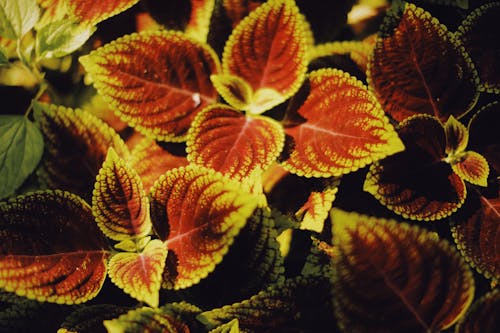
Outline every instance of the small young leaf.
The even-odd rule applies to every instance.
[[[491,291],[476,301],[474,303],[469,311],[459,322],[455,331],[457,333],[493,333],[497,332],[500,325],[500,289],[497,288]]]
[[[436,235],[405,223],[369,217],[337,210],[333,210],[332,215],[333,231],[333,244],[338,254],[333,258],[334,264],[333,291],[336,313],[340,328],[345,332],[437,332],[452,326],[465,312],[473,299],[474,291],[473,275],[457,252],[447,242],[438,239]]]
[[[187,149],[189,162],[211,168],[235,179],[243,179],[250,176],[256,172],[261,172],[274,162],[282,150],[285,138],[282,126],[271,118],[245,115],[229,106],[215,104],[202,111],[195,119],[188,133]]]
[[[132,150],[129,162],[130,166],[138,173],[144,186],[144,190],[148,193],[157,179],[167,171],[175,168],[185,166],[189,163],[183,151],[179,153],[173,150],[169,150],[168,147],[161,146],[154,141],[148,138],[143,138]]]
[[[300,176],[313,177],[324,177],[339,176],[356,170],[372,162],[405,149],[376,99],[361,82],[348,74],[335,69],[323,69],[311,73],[308,80],[295,99],[291,101],[284,123],[286,133],[289,137],[288,147],[291,151],[282,164],[287,170]]]
[[[7,50],[1,45],[0,46],[0,66],[8,65],[9,63],[9,58],[7,54]]]
[[[323,230],[324,222],[328,216],[328,214],[332,207],[333,202],[335,199],[338,188],[338,181],[328,184],[324,190],[320,192],[311,192],[306,203],[294,214],[301,222],[300,229],[311,230],[319,233]]]
[[[68,192],[56,191],[41,191],[15,198],[7,202],[0,203],[0,241],[2,245],[0,255],[0,288],[35,300],[71,304],[85,302],[98,294],[106,276],[106,261],[108,254],[106,240],[94,222],[90,206],[77,196]]]
[[[498,55],[500,51],[500,43],[497,37],[497,30],[498,18],[500,14],[500,2],[493,2],[485,4],[471,12],[462,23],[458,30],[458,37],[462,40],[466,50],[470,55],[478,71],[481,84],[481,89],[488,92],[500,93],[500,66],[498,60]]]
[[[114,240],[119,241],[131,238],[139,238],[147,235],[151,230],[151,222],[149,216],[149,202],[138,174],[126,164],[124,160],[120,159],[113,148],[110,148],[106,158],[97,176],[93,193],[92,202],[92,210],[99,227],[106,236]]]
[[[161,286],[163,270],[165,266],[165,260],[167,256],[167,250],[163,243],[159,240],[153,240],[149,242],[141,253],[118,253],[111,257],[109,264],[109,275],[111,279],[115,284],[133,297],[148,304],[153,307],[157,307],[159,302],[159,291]]]
[[[147,31],[140,34],[132,34],[118,39],[79,59],[94,81],[94,86],[109,104],[115,108],[119,116],[126,122],[147,136],[166,141],[183,141],[195,115],[206,106],[214,102],[218,95],[210,80],[210,76],[219,72],[219,60],[213,50],[206,45],[195,41],[178,32],[168,31]]]
[[[244,190],[240,183],[229,179],[210,169],[194,166],[170,170],[156,182],[151,192],[151,216],[154,228],[160,239],[164,241],[169,251],[164,277],[164,285],[170,288],[185,288],[197,283],[211,272],[227,252],[235,237],[258,205],[258,199]]]
[[[38,58],[56,58],[65,56],[73,52],[82,46],[90,37],[95,30],[95,27],[78,24],[67,19],[63,19],[63,20],[52,22],[44,26],[37,32],[36,39],[36,48],[35,50]]]
[[[12,115],[0,115],[0,180],[1,184],[0,189],[0,199],[4,198],[14,193],[34,170],[42,156],[44,144],[43,138],[37,127],[25,117]]]
[[[126,307],[108,304],[99,304],[97,305],[85,306],[74,311],[65,319],[57,333],[70,333],[74,332],[83,333],[105,333],[106,331],[102,321],[109,320],[121,315],[130,310]]]
[[[445,135],[446,139],[446,143],[445,154],[452,154],[456,152],[460,152],[465,151],[468,144],[469,134],[467,128],[461,123],[452,116],[451,115],[444,125]]]
[[[89,113],[79,109],[72,109],[59,106],[43,104],[34,102],[35,119],[41,128],[45,143],[45,154],[38,172],[39,179],[49,187],[67,190],[81,196],[90,202],[95,178],[104,161],[109,147],[113,147],[120,157],[127,159],[129,154],[128,150],[123,141],[116,132],[102,121]]]
[[[239,333],[241,332],[239,328],[239,323],[238,319],[234,319],[229,322],[216,327],[212,330],[209,331],[209,333]]]
[[[489,173],[489,168],[487,160],[481,155],[473,151],[466,151],[462,156],[460,160],[452,164],[452,168],[455,174],[456,174],[461,178],[466,181],[473,184],[485,187],[487,186],[487,181]]]
[[[479,272],[487,278],[491,279],[496,282],[500,282],[500,238],[497,236],[500,235],[500,190],[497,190],[496,196],[488,197],[481,195],[477,195],[474,191],[469,198],[467,208],[463,213],[455,215],[451,218],[452,224],[452,235],[460,251],[467,261]],[[497,186],[500,186],[500,180],[497,180]]]
[[[37,0],[37,3],[43,8],[43,13],[41,17],[37,23],[36,22],[35,28],[37,31],[41,29],[46,25],[56,21],[59,21],[66,17],[67,11],[66,0]]]
[[[34,27],[39,18],[40,10],[35,0],[19,0],[15,1],[9,0],[0,0],[0,36],[14,40],[19,39]]]
[[[368,67],[368,80],[384,110],[390,114],[395,120],[399,121],[416,114],[426,114],[433,115],[444,122],[452,115],[459,118],[469,111],[476,103],[478,96],[478,88],[479,78],[470,58],[457,38],[427,12],[412,4],[406,3],[401,14],[395,10],[391,11],[386,18],[382,27],[382,35],[378,37],[374,52]]]
[[[406,218],[426,221],[440,219],[450,215],[463,205],[466,195],[466,187],[460,176],[453,172],[452,168],[445,160],[445,152],[446,142],[444,129],[438,119],[427,115],[416,115],[400,123],[398,133],[406,148],[404,151],[372,164],[364,184],[364,190],[370,193],[381,203],[396,213]]]
[[[108,333],[139,333],[148,332],[181,333],[189,333],[190,331],[189,327],[183,322],[171,313],[164,311],[160,308],[155,309],[146,307],[144,307],[128,312],[115,319],[103,321]]]
[[[306,48],[303,20],[294,1],[290,0],[271,0],[260,6],[239,23],[229,38],[224,49],[223,58],[223,73],[241,78],[251,86],[252,92],[250,99],[242,109],[254,114],[260,114],[283,102],[297,91],[304,78],[307,69]],[[229,102],[235,99],[234,94],[241,96],[242,92],[223,89],[218,92]],[[237,108],[241,105],[232,105]]]
[[[140,0],[108,0],[104,2],[96,0],[67,0],[68,11],[81,22],[90,25],[95,25],[100,22],[121,12],[122,12],[136,4]]]

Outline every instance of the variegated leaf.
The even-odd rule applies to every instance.
[[[167,250],[164,244],[159,240],[151,240],[140,253],[134,253],[126,252],[118,253],[112,256],[109,262],[109,275],[111,279],[115,284],[133,297],[148,304],[153,307],[157,307],[159,303],[159,292],[162,280],[162,275],[167,255]]]
[[[128,35],[118,39],[79,59],[94,81],[94,86],[109,104],[114,107],[119,116],[129,124],[147,136],[166,141],[183,141],[190,125],[196,114],[217,98],[217,93],[210,80],[210,75],[218,73],[220,65],[217,57],[213,50],[206,45],[195,41],[178,32],[168,31],[147,31],[143,33]]]
[[[426,221],[440,219],[450,215],[463,205],[466,195],[466,187],[460,176],[453,172],[452,168],[445,160],[445,152],[446,142],[444,129],[438,119],[427,115],[416,115],[400,123],[398,132],[406,148],[404,151],[377,162],[371,166],[364,184],[364,190],[370,193],[384,205],[396,213],[406,218]]]
[[[140,0],[109,0],[105,1],[91,0],[63,0],[67,2],[68,12],[77,18],[82,23],[94,25],[108,18],[118,14],[124,11],[138,2]]]
[[[68,316],[66,318],[61,325],[57,333],[72,333],[76,332],[81,333],[105,333],[106,330],[103,324],[103,320],[110,320],[125,313],[130,309],[126,307],[109,304],[99,304],[95,305],[85,306],[77,309]]]
[[[35,300],[69,304],[81,303],[95,297],[100,290],[106,276],[106,261],[108,253],[106,240],[94,222],[90,206],[79,197],[68,192],[56,191],[39,191],[0,203],[0,276],[0,288]]]
[[[189,163],[185,155],[185,151],[182,146],[177,146],[174,144],[167,145],[163,144],[161,145],[148,138],[144,138],[132,149],[129,164],[139,175],[143,184],[146,193],[148,193],[157,179],[168,170],[180,167],[185,166]]]
[[[455,173],[461,178],[466,181],[473,184],[486,187],[489,173],[489,168],[487,160],[481,155],[473,151],[465,151],[458,161],[452,164],[452,168]]]
[[[113,147],[119,156],[123,158],[128,158],[129,152],[123,141],[116,132],[99,119],[87,112],[77,109],[71,109],[60,106],[43,104],[34,102],[35,119],[40,126],[44,138],[45,149],[38,175],[41,181],[50,188],[55,188],[69,191],[79,195],[90,202],[95,178],[105,158],[109,148]]]
[[[186,27],[186,34],[191,37],[201,42],[205,42],[207,38],[211,17],[215,4],[215,0],[190,0],[191,6],[191,13],[189,21]]]
[[[474,282],[472,273],[460,256],[446,241],[438,239],[437,235],[402,222],[393,221],[334,210],[332,214],[333,232],[333,244],[337,254],[333,258],[334,263],[333,292],[337,319],[342,332],[437,332],[452,326],[467,310],[474,296]]]
[[[188,134],[187,148],[189,161],[196,164],[211,168],[233,178],[244,179],[255,173],[260,173],[275,161],[283,148],[284,140],[284,132],[282,126],[271,118],[258,116],[245,115],[229,106],[216,104],[205,109],[196,117]]]
[[[339,176],[356,170],[370,163],[405,149],[397,134],[374,97],[360,81],[346,73],[335,69],[323,69],[311,73],[308,80],[295,99],[291,103],[284,121],[285,131],[289,138],[286,159],[281,163],[286,169],[301,176],[312,177],[324,177]]]
[[[147,235],[151,230],[151,222],[149,216],[149,202],[140,178],[136,171],[129,166],[124,160],[119,158],[113,148],[110,148],[106,158],[96,178],[92,201],[92,211],[99,227],[108,238],[119,241],[131,238],[139,238]]]
[[[306,39],[304,33],[304,23],[295,2],[291,0],[270,0],[253,11],[238,24],[229,38],[224,49],[223,58],[223,68],[224,74],[238,77],[247,83],[252,89],[251,93],[248,97],[245,92],[240,92],[236,88],[240,86],[230,86],[236,89],[220,89],[219,93],[230,103],[238,105],[233,105],[254,114],[260,114],[283,102],[297,91],[305,76],[307,63],[306,54]],[[220,82],[224,82],[223,78],[216,79]],[[237,104],[232,101],[239,99]]]
[[[500,324],[500,289],[497,288],[491,291],[476,301],[475,301],[470,310],[460,321],[457,326],[455,332],[458,333],[496,333]]]
[[[498,27],[497,29],[498,18],[500,14],[500,2],[493,1],[485,4],[477,8],[469,14],[458,29],[458,36],[463,42],[465,49],[470,55],[478,71],[481,85],[481,90],[488,92],[500,93],[500,66],[498,60],[498,55],[500,51],[500,43],[497,37]]]
[[[197,283],[211,272],[227,252],[235,237],[251,215],[258,203],[258,199],[245,191],[240,184],[210,169],[194,166],[170,170],[156,182],[151,192],[151,216],[154,228],[160,239],[164,241],[169,253],[164,274],[164,286],[170,288],[185,288]]]
[[[465,151],[468,144],[469,138],[469,134],[467,128],[455,118],[451,115],[444,125],[445,135],[446,139],[446,143],[445,154],[452,154],[456,152],[460,152]]]
[[[390,11],[381,27],[382,33],[378,39],[372,56],[368,66],[368,77],[369,85],[374,91],[384,110],[390,114],[395,120],[399,121],[416,114],[427,114],[435,116],[444,122],[451,115],[459,118],[469,111],[476,103],[478,96],[478,88],[479,78],[472,62],[458,39],[433,17],[428,12],[409,3],[404,3],[403,7]]]

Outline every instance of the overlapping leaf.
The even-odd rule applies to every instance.
[[[214,83],[222,96],[235,107],[255,114],[259,114],[283,102],[297,91],[304,78],[306,70],[306,43],[303,20],[293,0],[271,0],[259,7],[242,20],[234,30],[226,44],[223,55],[223,64],[224,76],[220,77],[214,76]],[[243,92],[241,84],[235,85],[238,79],[245,83]],[[229,80],[228,76],[238,77]]]
[[[80,22],[92,25],[94,25],[127,9],[137,3],[140,0],[109,0],[105,1],[93,0],[65,0],[67,3],[69,13],[77,18]]]
[[[434,117],[423,115],[419,115],[410,118],[400,124],[398,132],[406,148],[405,151],[389,157],[372,165],[364,183],[364,190],[372,194],[385,206],[406,218],[421,220],[433,220],[443,218],[450,215],[462,205],[466,196],[466,189],[463,181],[444,160],[446,143],[445,132],[440,122]]]
[[[500,103],[496,101],[485,106],[479,110],[471,120],[468,127],[470,139],[470,148],[484,156],[487,160],[492,169],[496,171],[497,175],[500,175],[500,138],[498,134],[497,126],[492,124],[500,124]]]
[[[145,190],[148,193],[156,180],[168,170],[187,165],[188,161],[183,151],[179,151],[178,147],[172,146],[159,145],[155,141],[148,138],[143,138],[134,148],[131,152],[129,164],[139,175]]]
[[[478,96],[478,75],[470,59],[458,39],[426,11],[408,2],[399,14],[395,9],[388,14],[381,29],[383,33],[378,39],[368,69],[368,80],[383,108],[387,112],[399,122],[412,115],[422,113],[436,116],[444,122],[451,115],[459,118],[469,111],[476,103]]]
[[[66,0],[37,0],[37,2],[43,10],[43,12],[40,18],[34,27],[38,30],[48,24],[63,19],[67,13]]]
[[[189,21],[186,28],[186,34],[197,40],[201,42],[205,42],[206,41],[210,24],[211,15],[215,5],[215,0],[190,0],[191,6],[191,13]]]
[[[210,80],[210,75],[219,73],[219,63],[214,51],[204,44],[198,43],[179,32],[167,31],[146,32],[139,34],[133,34],[118,39],[81,58],[81,62],[94,81],[94,86],[109,104],[115,108],[120,117],[130,125],[148,136],[167,141],[182,141],[195,115],[206,106],[216,100],[217,93]]]
[[[14,1],[8,0],[0,0],[0,37],[3,37],[14,40],[19,39],[32,29],[38,20],[40,15],[40,10],[35,0]]]
[[[210,333],[239,333],[241,332],[239,328],[239,321],[236,319],[234,319],[229,322],[216,327],[212,330],[208,332]]]
[[[202,111],[196,118],[189,132],[187,145],[188,157],[190,162],[211,168],[233,178],[242,179],[250,176],[256,172],[261,172],[274,162],[282,150],[284,142],[284,132],[282,126],[271,118],[247,115],[241,113],[231,107],[217,104]]]
[[[190,331],[189,327],[179,319],[175,317],[172,313],[166,312],[161,309],[156,309],[145,307],[129,311],[129,312],[115,319],[103,321],[108,333],[116,333],[120,332],[127,333],[155,332],[176,333],[189,333]]]
[[[184,288],[196,283],[209,274],[222,259],[235,237],[251,215],[258,203],[258,199],[244,190],[239,183],[231,180],[212,170],[202,167],[190,166],[169,171],[158,180],[151,192],[151,216],[154,229],[169,251],[164,276],[164,285],[170,288]]]
[[[309,53],[309,62],[319,58],[328,56],[348,54],[350,57],[363,72],[366,72],[367,66],[369,60],[369,56],[372,51],[373,47],[370,43],[362,41],[344,41],[340,42],[336,42],[326,43],[315,46]]]
[[[223,0],[222,5],[224,9],[227,16],[231,22],[233,30],[238,24],[244,18],[264,2],[261,0]]]
[[[99,227],[108,238],[119,241],[135,237],[139,238],[147,235],[151,230],[151,222],[149,216],[149,203],[140,178],[136,171],[128,166],[125,161],[119,158],[113,148],[110,148],[106,158],[96,178],[92,201],[92,211]]]
[[[35,118],[40,126],[44,139],[46,148],[38,174],[41,181],[51,188],[63,189],[79,195],[90,202],[94,182],[100,168],[106,156],[109,147],[113,147],[119,156],[123,158],[128,158],[129,152],[123,141],[112,129],[99,119],[86,112],[79,109],[72,109],[59,106],[38,103],[34,103]]]
[[[475,302],[467,314],[458,324],[455,333],[495,333],[500,325],[500,289],[495,289]]]
[[[446,241],[441,240],[434,234],[409,225],[405,223],[375,218],[334,210],[332,214],[333,231],[333,243],[338,253],[334,258],[334,288],[333,292],[337,319],[343,332],[436,332],[452,326],[465,312],[473,299],[474,291],[474,282],[472,274],[463,260]]]
[[[484,5],[474,10],[463,22],[458,30],[458,34],[478,71],[481,84],[481,89],[488,92],[500,93],[500,67],[498,63],[498,53],[500,50],[500,42],[496,35],[497,27],[497,20],[500,14],[500,3],[496,2],[492,2]]]
[[[111,279],[115,284],[133,297],[148,304],[153,307],[157,307],[159,302],[159,291],[161,286],[163,270],[165,266],[165,260],[167,256],[167,250],[163,243],[159,240],[151,240],[140,253],[136,253],[124,252],[116,254],[110,259],[109,266],[109,275]]]
[[[326,177],[337,176],[354,171],[372,162],[405,149],[395,131],[374,97],[360,81],[346,73],[335,69],[323,69],[311,73],[308,80],[289,108],[284,123],[286,133],[289,138],[288,145],[285,149],[291,150],[282,163],[286,169],[301,176]]]
[[[496,281],[500,281],[500,189],[493,197],[472,193],[470,203],[464,208],[465,212],[452,217],[452,233],[455,241],[461,252],[469,263],[485,276]],[[497,179],[497,186],[500,186],[500,180]]]
[[[85,306],[74,311],[63,321],[57,333],[69,333],[73,332],[84,333],[102,333],[106,332],[103,322],[105,320],[109,320],[117,317],[123,314],[130,309],[126,307],[108,304],[99,304],[97,305]]]
[[[93,220],[91,209],[82,199],[71,193],[58,191],[41,191],[18,197],[8,202],[0,203],[0,236],[1,240],[0,267],[0,288],[35,300],[71,304],[85,302],[98,294],[106,275],[106,260],[108,255],[105,239]]]

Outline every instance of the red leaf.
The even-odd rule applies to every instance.
[[[473,184],[486,187],[489,173],[489,168],[487,160],[481,155],[475,152],[471,151],[465,151],[458,162],[452,164],[452,169],[460,178]]]
[[[332,214],[333,232],[333,244],[337,254],[333,258],[334,265],[333,276],[333,291],[336,314],[340,328],[346,332],[437,332],[452,326],[466,311],[474,296],[474,282],[472,273],[460,256],[448,243],[438,238],[435,234],[405,223],[366,216],[334,210]]]
[[[156,180],[167,171],[179,167],[184,166],[188,164],[184,151],[180,152],[176,151],[174,146],[159,145],[155,141],[148,138],[143,138],[134,148],[131,152],[130,165],[139,175],[143,184],[146,193],[148,193]]]
[[[297,7],[293,0],[271,0],[260,6],[238,24],[226,44],[223,55],[223,66],[224,74],[238,77],[246,82],[251,87],[253,95],[248,99],[241,102],[245,105],[243,109],[255,114],[261,113],[284,101],[296,92],[303,80],[307,69],[306,50],[306,39],[304,33],[304,24]],[[235,98],[225,90],[220,90],[221,95],[229,101]]]
[[[188,160],[193,163],[211,168],[233,178],[243,179],[257,172],[261,172],[274,162],[282,150],[284,142],[284,132],[282,126],[271,118],[245,115],[229,106],[221,105],[214,105],[202,111],[195,120],[189,132],[187,146]]]
[[[186,27],[186,34],[191,37],[201,42],[205,42],[206,41],[209,30],[211,16],[214,9],[215,4],[215,0],[190,0],[191,8],[191,13],[189,21]]]
[[[496,333],[500,324],[500,291],[498,288],[489,292],[474,303],[469,312],[462,319],[458,324],[455,331],[457,333]]]
[[[138,238],[148,235],[151,230],[151,222],[149,216],[149,202],[138,174],[125,163],[125,161],[119,158],[114,150],[111,148],[96,179],[92,200],[92,211],[99,227],[106,236],[114,240],[119,241],[137,237]]]
[[[445,132],[441,124],[436,118],[425,115],[419,115],[407,119],[400,124],[398,132],[406,148],[403,152],[396,154],[376,163],[371,166],[364,185],[364,190],[372,194],[385,206],[406,218],[421,220],[435,220],[449,216],[463,204],[466,194],[466,189],[463,181],[444,160],[446,143]]]
[[[453,217],[452,233],[455,241],[461,252],[469,263],[485,276],[496,281],[500,281],[500,191],[499,189],[494,197],[478,196],[473,193],[467,211],[464,206],[465,213],[459,214]],[[500,185],[500,180],[497,180],[497,186]]]
[[[15,198],[7,202],[0,203],[0,271],[0,288],[35,300],[71,304],[84,302],[96,296],[104,281],[106,274],[106,261],[108,254],[106,241],[94,221],[90,206],[77,196],[68,192],[56,191],[41,191]]]
[[[129,35],[118,39],[79,59],[93,79],[95,87],[108,103],[115,108],[122,119],[147,136],[166,141],[183,141],[190,125],[196,114],[209,104],[215,101],[217,93],[210,80],[210,75],[219,72],[219,64],[217,56],[211,48],[188,38],[181,33],[170,31],[157,31]]]
[[[66,0],[69,12],[77,18],[83,23],[86,23],[94,25],[106,19],[124,11],[138,2],[140,0],[109,0],[105,1],[91,0]]]
[[[469,57],[456,37],[427,12],[409,3],[404,5],[403,13],[390,12],[381,29],[384,33],[378,39],[370,62],[368,66],[368,80],[383,108],[387,112],[396,120],[400,121],[415,114],[427,114],[436,116],[444,122],[451,114],[458,118],[469,111],[476,103],[478,96],[478,78],[477,73]]]
[[[140,301],[143,301],[153,307],[157,307],[159,302],[159,292],[162,280],[162,275],[167,255],[167,249],[161,241],[152,239],[140,253],[118,253],[111,257],[109,264],[109,275],[111,279],[115,284],[133,297]]]
[[[158,180],[151,192],[151,216],[154,228],[160,239],[164,241],[169,251],[164,276],[164,286],[177,289],[185,288],[197,283],[211,272],[227,252],[235,237],[251,215],[258,204],[258,199],[252,195],[247,193],[238,182],[231,180],[210,169],[194,166],[170,170]]]
[[[493,3],[485,4],[471,12],[462,23],[458,30],[458,35],[463,42],[466,50],[470,55],[478,71],[481,84],[481,89],[488,92],[500,93],[500,67],[498,59],[498,55],[500,51],[500,41],[498,37],[498,18],[500,15],[500,3],[494,1]]]
[[[335,69],[323,69],[311,73],[308,81],[303,89],[291,103],[284,122],[285,131],[289,138],[291,151],[287,159],[283,161],[283,166],[288,170],[301,176],[325,177],[338,176],[354,171],[372,162],[400,151],[404,148],[396,133],[374,97],[360,81],[346,73]]]
[[[500,137],[498,134],[498,127],[491,124],[500,124],[500,103],[497,101],[489,104],[479,110],[470,121],[469,125],[470,149],[478,152],[485,157],[492,168],[500,175]]]
[[[263,1],[261,0],[224,0],[222,1],[226,16],[230,19],[233,30],[242,19],[243,19],[251,12],[261,5]]]
[[[79,195],[90,201],[95,178],[105,158],[109,148],[113,147],[120,157],[128,158],[129,152],[123,141],[116,132],[102,121],[89,113],[78,109],[74,110],[66,107],[38,103],[34,103],[34,114],[44,137],[45,151],[38,174],[40,180],[50,188],[66,190]]]

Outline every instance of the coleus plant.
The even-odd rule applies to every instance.
[[[171,13],[143,12],[141,30],[101,45],[98,27],[109,18],[118,17],[137,7],[154,8],[154,1],[25,0],[16,2],[0,1],[1,59],[9,79],[17,66],[32,76],[38,90],[24,115],[0,115],[2,199],[0,203],[0,322],[4,331],[32,330],[30,319],[56,313],[59,320],[42,326],[62,332],[268,332],[439,332],[495,332],[500,308],[497,283],[500,276],[499,260],[500,144],[494,125],[499,122],[498,41],[493,31],[500,9],[498,1],[476,6],[462,1],[436,1],[462,18],[456,27],[445,27],[432,13],[440,6],[396,1],[379,12],[383,22],[377,34],[351,41],[315,42],[326,35],[312,2],[285,0],[253,1],[170,1]],[[75,88],[70,98],[60,95],[49,76],[48,67],[77,59],[82,66],[69,69]],[[81,92],[83,80],[96,88],[90,103],[63,106],[64,101],[90,98]],[[99,120],[95,99],[109,112]]]

